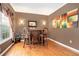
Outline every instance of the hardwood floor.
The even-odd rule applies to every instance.
[[[63,47],[59,45],[54,42],[50,41],[48,41],[48,45],[43,46],[41,45],[42,46],[38,45],[26,45],[24,49],[23,46],[23,42],[17,43],[4,55],[6,56],[79,56],[79,54],[75,53],[71,51],[66,48]]]

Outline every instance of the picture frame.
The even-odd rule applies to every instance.
[[[37,21],[28,21],[28,27],[37,27]]]

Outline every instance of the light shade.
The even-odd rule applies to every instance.
[[[46,24],[46,21],[43,20],[42,23],[45,27]]]
[[[24,20],[22,19],[20,19],[19,23],[20,25],[24,25]]]

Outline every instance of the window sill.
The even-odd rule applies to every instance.
[[[1,43],[0,41],[0,45],[13,38],[11,37],[4,39]]]

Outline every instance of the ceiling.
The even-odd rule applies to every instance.
[[[29,13],[38,14],[45,15],[49,15],[57,10],[66,4],[67,3],[11,3],[11,5],[16,12],[20,12]]]

